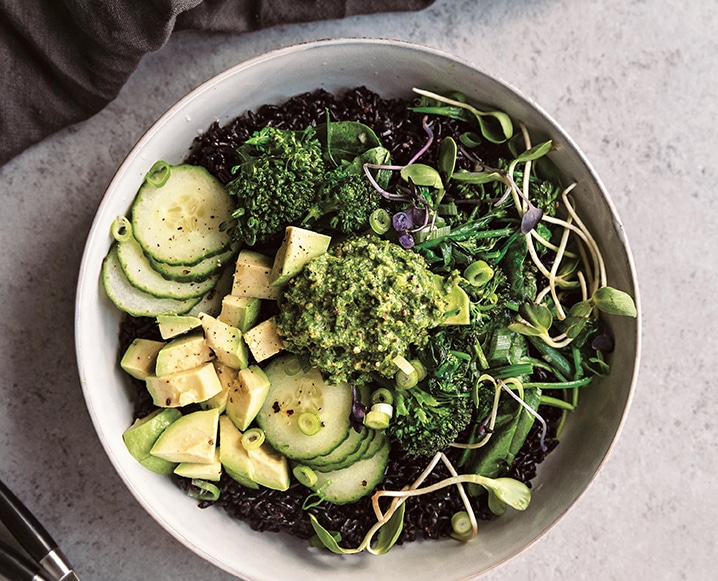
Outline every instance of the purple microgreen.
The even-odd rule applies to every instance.
[[[521,230],[522,234],[528,234],[536,227],[543,217],[543,210],[533,205],[529,200],[528,205],[528,210],[523,215],[521,221]]]
[[[361,433],[363,426],[363,421],[368,409],[366,405],[361,402],[358,397],[356,386],[352,385],[352,390],[353,402],[350,417],[350,424],[357,433]]]
[[[372,174],[370,170],[373,169],[381,170],[400,171],[404,166],[398,166],[375,164],[365,163],[363,166],[364,171],[372,186],[385,198],[391,200],[404,201],[408,201],[407,197],[401,194],[395,194],[387,191],[381,187]]]
[[[399,242],[402,247],[406,249],[410,249],[414,246],[415,242],[413,236],[408,233],[403,233],[399,238]]]
[[[432,143],[434,138],[433,132],[427,122],[429,116],[424,116],[422,120],[422,126],[427,134],[427,140],[423,147],[411,158],[407,165],[410,165],[414,163],[428,150]]]
[[[603,332],[592,339],[591,346],[593,349],[609,353],[613,351],[615,344],[613,338],[607,333]]]
[[[392,224],[395,231],[400,232],[405,232],[412,228],[414,224],[412,212],[401,211],[394,214],[392,218]]]

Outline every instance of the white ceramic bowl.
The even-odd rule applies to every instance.
[[[385,96],[409,96],[413,85],[432,90],[461,90],[473,101],[494,106],[527,123],[537,143],[542,136],[550,136],[561,149],[551,155],[564,175],[581,183],[583,192],[577,204],[608,260],[609,284],[638,295],[632,259],[619,217],[599,178],[569,136],[535,103],[478,67],[436,50],[402,42],[365,39],[336,39],[303,44],[273,51],[240,64],[207,81],[168,110],[137,143],[119,168],[100,205],[87,242],[80,273],[76,307],[76,334],[80,376],[86,401],[99,438],[118,473],[137,500],[170,534],[202,557],[240,578],[251,580],[308,579],[315,581],[363,578],[382,579],[461,579],[477,576],[511,559],[549,530],[568,511],[586,489],[606,461],[624,421],[636,379],[640,342],[640,319],[612,317],[610,322],[619,347],[612,355],[612,373],[607,380],[598,380],[582,394],[581,407],[571,415],[559,447],[540,467],[530,508],[525,512],[510,511],[492,523],[482,524],[478,538],[467,544],[452,541],[422,542],[396,547],[382,558],[366,555],[339,557],[326,552],[309,551],[304,542],[270,533],[256,533],[218,509],[201,510],[166,478],[151,473],[130,457],[120,436],[131,422],[132,410],[128,385],[117,366],[119,314],[103,293],[99,280],[101,262],[110,244],[110,224],[118,214],[126,213],[147,169],[158,159],[180,163],[194,137],[217,119],[222,123],[265,103],[278,103],[295,94],[320,88],[335,91],[363,84]]]

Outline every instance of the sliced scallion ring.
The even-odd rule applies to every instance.
[[[132,238],[132,226],[128,218],[123,215],[119,215],[113,222],[111,226],[111,234],[117,242],[122,242]]]
[[[257,449],[262,446],[265,440],[265,435],[264,431],[258,428],[251,428],[242,434],[241,443],[245,450],[252,450]]]
[[[392,392],[386,388],[380,388],[372,392],[371,399],[372,404],[385,403],[391,405],[394,400]]]
[[[385,234],[391,227],[392,219],[389,213],[384,208],[378,208],[371,213],[369,220],[369,224],[373,231],[378,234],[381,235]]]
[[[321,420],[316,412],[306,411],[301,413],[300,413],[297,419],[297,427],[304,435],[311,436],[317,434],[321,428]]]
[[[370,429],[381,430],[386,429],[389,425],[391,417],[386,412],[378,411],[372,409],[364,416],[364,425]]]
[[[145,176],[145,179],[148,183],[157,188],[162,187],[169,179],[171,171],[171,167],[167,162],[160,160],[155,163]]]
[[[314,486],[318,480],[318,476],[317,475],[312,468],[304,465],[297,465],[292,470],[293,474],[299,483],[305,486],[310,487]]]
[[[218,500],[220,496],[220,490],[215,484],[199,479],[193,479],[191,482],[193,488],[190,489],[187,494],[192,497],[200,500],[214,502]]]

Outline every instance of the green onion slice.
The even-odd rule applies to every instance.
[[[145,176],[146,181],[157,188],[162,187],[168,180],[170,176],[171,170],[170,166],[167,162],[160,160],[155,163]]]
[[[309,411],[300,413],[297,419],[297,427],[304,435],[311,436],[319,432],[321,428],[321,422],[319,417],[316,413]]]
[[[313,469],[307,466],[303,465],[297,465],[292,470],[293,474],[299,483],[305,486],[310,487],[314,486],[318,480],[317,476]]]
[[[265,435],[264,431],[258,428],[253,428],[248,430],[242,435],[241,442],[243,447],[247,450],[253,450],[261,447],[265,440]]]
[[[375,233],[382,235],[389,231],[392,221],[390,214],[384,208],[378,208],[371,213],[369,220],[369,225]]]

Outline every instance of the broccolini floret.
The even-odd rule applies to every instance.
[[[325,171],[321,145],[312,127],[299,132],[266,127],[249,138],[237,151],[242,161],[233,169],[234,179],[227,184],[227,191],[236,198],[237,208],[233,214],[233,221],[225,225],[231,232],[234,238],[250,246],[267,241],[282,232],[286,226],[302,219],[314,202],[319,188],[324,178]]]
[[[471,392],[470,372],[467,368],[469,364],[449,351],[444,360],[437,368],[430,370],[427,378],[412,388],[403,390],[397,389],[395,393],[394,416],[387,431],[409,455],[431,456],[455,442],[458,436],[470,423],[475,409]]]
[[[328,173],[316,200],[312,205],[303,221],[303,225],[316,229],[321,229],[322,222],[330,228],[345,233],[358,233],[367,228],[371,213],[379,207],[381,196],[364,174],[345,173],[341,168]]]

